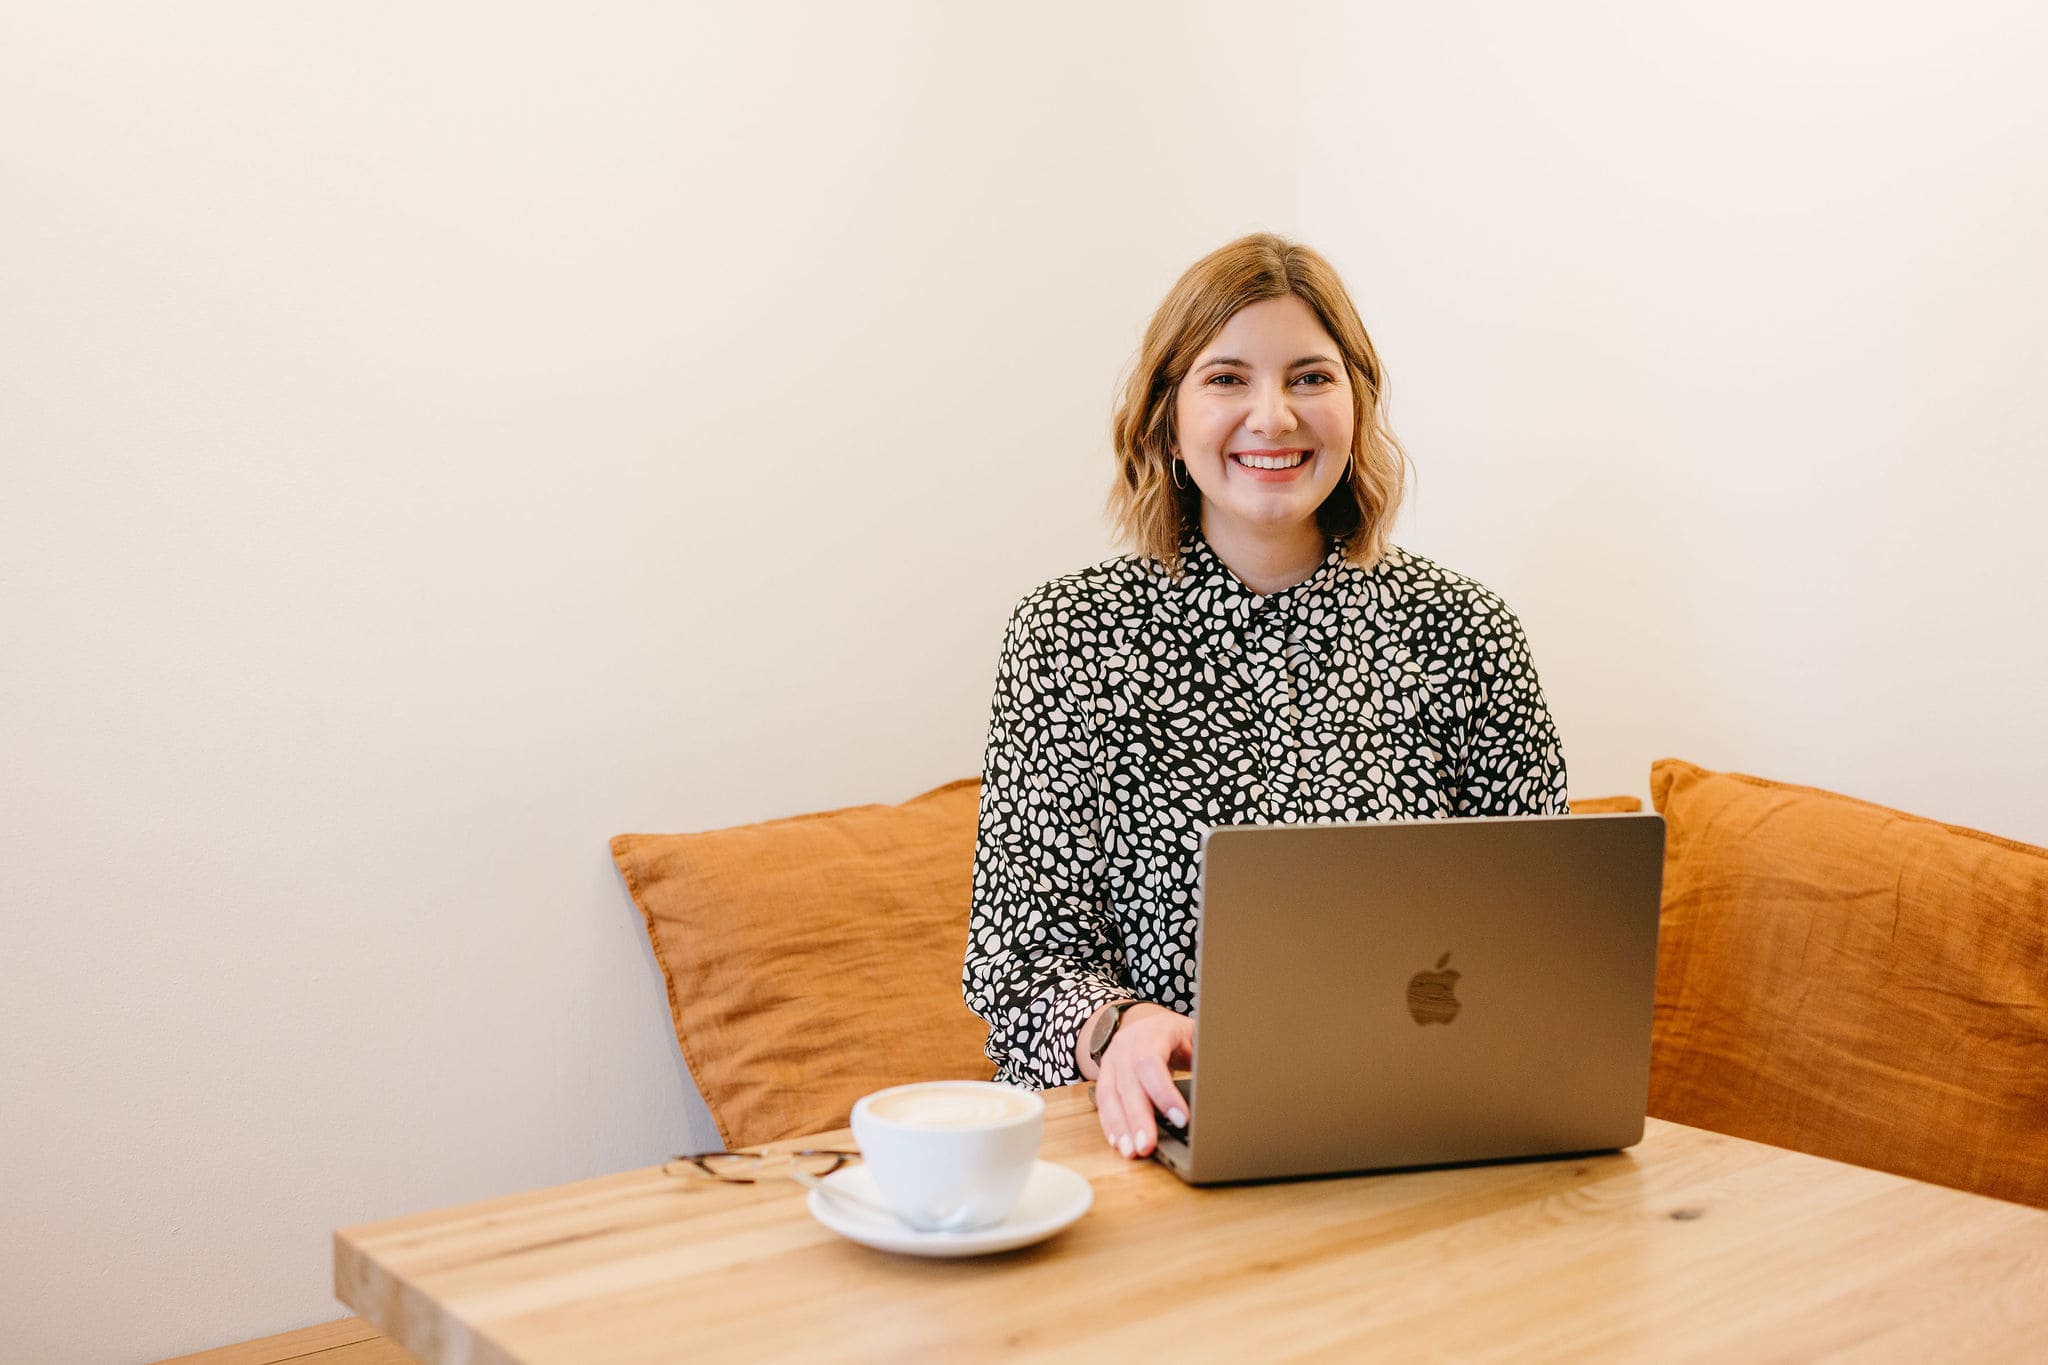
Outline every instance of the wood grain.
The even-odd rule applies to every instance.
[[[414,1358],[360,1319],[352,1317],[162,1361],[158,1365],[354,1365],[416,1365]]]
[[[890,1256],[842,1240],[810,1219],[796,1185],[719,1186],[643,1170],[340,1231],[334,1239],[337,1296],[425,1362],[477,1365],[828,1357],[860,1360],[1069,1357],[1447,1358],[1465,1360],[2048,1360],[2048,1213],[1655,1120],[1638,1148],[1594,1157],[1192,1190],[1155,1164],[1124,1161],[1104,1145],[1083,1091],[1049,1091],[1044,1156],[1080,1171],[1096,1191],[1091,1213],[1048,1243],[993,1257],[945,1262]],[[844,1131],[781,1146],[852,1144]]]

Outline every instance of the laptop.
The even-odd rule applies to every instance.
[[[1634,1145],[1644,1133],[1664,840],[1663,817],[1648,813],[1216,827],[1204,839],[1193,1073],[1180,1083],[1189,1100],[1188,1123],[1178,1134],[1161,1122],[1155,1158],[1192,1185],[1604,1151]]]

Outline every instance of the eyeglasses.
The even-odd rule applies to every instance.
[[[789,1178],[805,1185],[839,1169],[849,1162],[859,1160],[861,1153],[835,1150],[806,1149],[793,1151],[754,1153],[708,1152],[671,1157],[662,1167],[665,1174],[686,1177],[707,1177],[724,1183],[751,1184],[765,1178]]]

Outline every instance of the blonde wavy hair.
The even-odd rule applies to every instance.
[[[1267,232],[1241,237],[1197,261],[1177,281],[1151,319],[1112,420],[1116,469],[1108,510],[1119,533],[1139,551],[1178,571],[1181,542],[1199,524],[1200,492],[1192,485],[1177,487],[1172,472],[1178,388],[1201,351],[1235,313],[1251,303],[1292,295],[1305,301],[1342,353],[1353,401],[1353,442],[1347,473],[1316,511],[1318,524],[1351,562],[1369,568],[1386,552],[1388,533],[1407,484],[1410,461],[1385,420],[1385,379],[1377,353],[1342,282],[1329,262],[1314,250]]]

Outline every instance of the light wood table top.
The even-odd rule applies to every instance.
[[[1857,1361],[2048,1360],[2048,1213],[1655,1120],[1639,1147],[1595,1157],[1193,1190],[1153,1162],[1126,1162],[1105,1146],[1083,1088],[1049,1092],[1042,1157],[1078,1170],[1095,1189],[1091,1212],[1046,1243],[996,1256],[950,1261],[891,1256],[841,1239],[808,1216],[801,1187],[780,1179],[746,1187],[677,1178],[654,1168],[338,1231],[334,1245],[338,1298],[425,1361],[441,1365],[558,1365],[786,1358],[904,1360],[1058,1356],[1099,1360],[1284,1359]],[[778,1146],[853,1147],[845,1131]]]

